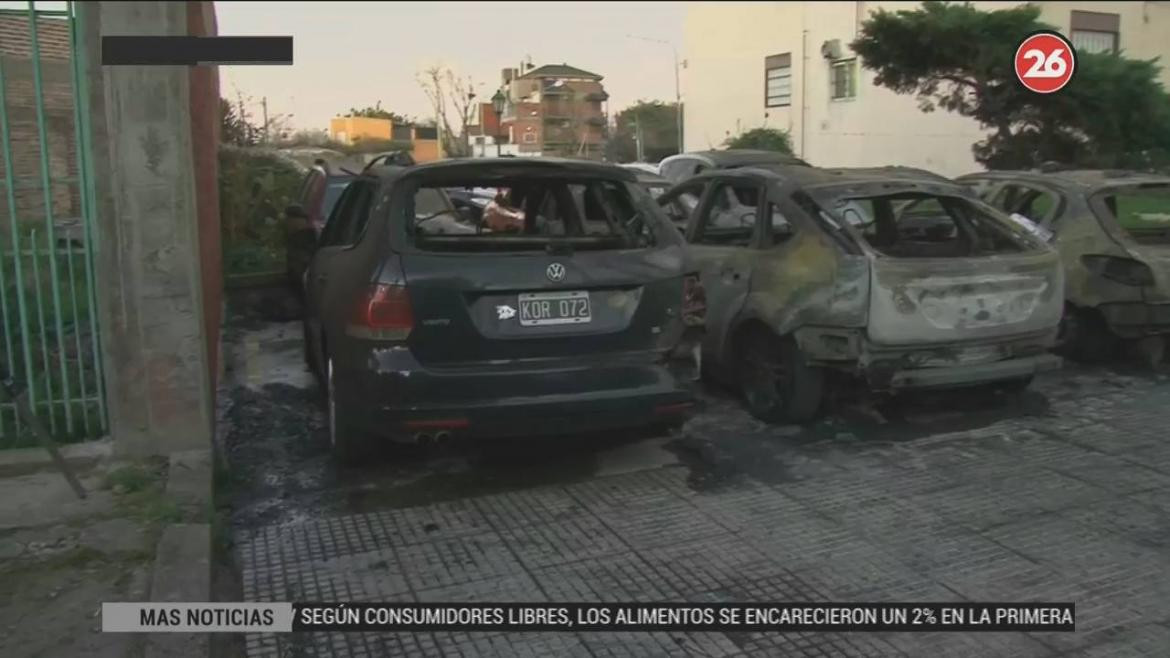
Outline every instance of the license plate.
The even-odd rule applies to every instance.
[[[519,311],[519,321],[521,326],[537,326],[586,323],[591,322],[591,306],[588,291],[566,291],[564,292],[534,293],[523,293],[519,295],[518,303]]]

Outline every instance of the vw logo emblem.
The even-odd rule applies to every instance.
[[[560,263],[551,263],[546,270],[546,275],[549,280],[555,282],[559,282],[564,279],[566,272],[565,267]]]

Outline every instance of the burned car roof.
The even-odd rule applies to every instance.
[[[633,171],[637,182],[643,184],[660,184],[665,186],[669,186],[673,183],[667,179],[657,174],[642,170],[630,170]]]
[[[745,149],[729,149],[725,150],[714,150],[687,152],[672,157],[700,157],[710,161],[714,166],[728,168],[743,167],[764,164],[786,164],[808,166],[806,162],[797,157],[772,151]]]
[[[444,178],[504,178],[516,176],[550,176],[606,178],[632,182],[636,180],[634,172],[616,165],[579,160],[545,157],[531,158],[461,158],[444,160],[405,167],[399,166],[376,167],[377,173],[386,178],[411,173],[423,173]]]
[[[999,180],[1021,180],[1081,188],[1087,194],[1100,189],[1122,185],[1158,184],[1165,185],[1170,183],[1170,176],[1125,170],[1098,170],[1083,169],[1046,172],[1031,170],[1002,170],[972,173],[959,177],[959,180],[974,178],[993,178]]]
[[[758,174],[782,180],[789,180],[804,188],[824,188],[857,187],[860,191],[863,187],[868,194],[886,187],[892,192],[901,189],[920,189],[966,196],[971,195],[971,191],[961,184],[929,171],[915,168],[896,166],[861,168],[823,168],[795,165],[773,165],[755,166],[741,169],[736,172],[746,175]],[[709,172],[700,176],[716,176],[720,172]]]

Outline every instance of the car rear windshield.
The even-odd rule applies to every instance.
[[[457,252],[626,249],[653,246],[656,242],[657,218],[650,216],[658,210],[642,190],[634,185],[618,180],[533,177],[491,181],[475,180],[420,185],[414,192],[410,234],[416,247],[424,250]]]
[[[870,196],[850,196],[835,199],[832,205],[836,217],[852,226],[872,248],[884,255],[899,258],[940,258],[1023,252],[1041,248],[1036,238],[1029,235],[1026,227],[988,206],[971,198],[914,191]]]
[[[1111,216],[1107,219],[1115,220],[1118,226],[1139,243],[1152,244],[1170,244],[1170,185],[1151,185],[1145,186],[1120,188],[1108,191],[1102,197],[1103,205]]]

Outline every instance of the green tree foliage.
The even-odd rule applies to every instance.
[[[352,108],[343,116],[350,117],[359,117],[388,119],[395,125],[413,125],[415,121],[405,116],[382,108],[381,101],[377,101],[374,106],[368,106],[364,108]]]
[[[229,101],[221,97],[219,101],[220,119],[220,142],[237,146],[247,146],[256,144],[257,131],[254,126],[250,126],[245,118],[240,116],[235,106]]]
[[[1159,82],[1156,61],[1131,60],[1118,54],[1078,53],[1075,76],[1061,92],[1044,95],[1028,91],[1016,79],[1013,62],[1019,41],[1037,30],[1054,28],[1039,22],[1040,9],[1032,4],[981,12],[970,5],[928,1],[920,9],[897,11],[878,10],[865,22],[852,46],[866,68],[876,72],[875,83],[901,94],[915,94],[923,111],[930,112],[938,108],[972,118],[991,131],[987,138],[972,145],[975,158],[990,169],[1027,168],[1051,161],[1080,166],[1145,168],[1165,162],[1170,146],[1170,98]]]
[[[647,101],[641,100],[619,112],[615,117],[615,127],[608,137],[607,146],[607,160],[614,162],[633,162],[638,160],[637,145],[637,136],[640,128],[642,143],[642,160],[653,163],[678,152],[677,145],[678,140],[676,104],[659,101]]]
[[[774,151],[792,155],[792,151],[790,135],[787,131],[771,128],[759,127],[747,131],[726,140],[725,147],[733,149],[750,149]]]
[[[224,273],[228,275],[284,271],[285,229],[282,219],[283,210],[294,200],[304,175],[289,161],[271,152],[222,146],[219,152],[219,193]]]

